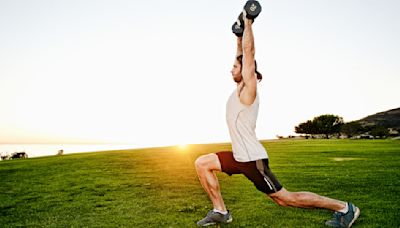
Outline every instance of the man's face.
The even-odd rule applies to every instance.
[[[235,60],[233,67],[231,71],[232,76],[234,81],[237,83],[241,82],[242,78],[241,69],[241,65],[238,60]]]

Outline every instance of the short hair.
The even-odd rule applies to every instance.
[[[257,67],[257,63],[255,59],[254,61],[255,65],[255,72],[257,76],[257,80],[260,82],[262,79],[262,75],[259,71],[258,73]],[[240,55],[236,57],[236,58],[239,62],[242,66],[243,65],[242,63],[243,55]]]

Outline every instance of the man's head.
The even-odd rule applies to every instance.
[[[237,83],[241,82],[243,78],[242,77],[242,63],[243,55],[240,55],[236,57],[233,67],[231,71],[232,76],[234,81]],[[257,64],[255,60],[255,71],[257,78],[257,80],[261,81],[262,79],[262,74],[257,71]]]

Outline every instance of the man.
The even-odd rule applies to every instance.
[[[215,172],[220,171],[227,173],[228,175],[237,174],[244,174],[249,180],[253,182],[257,189],[267,194],[275,202],[279,205],[284,206],[307,208],[323,208],[335,211],[333,219],[326,222],[326,225],[336,227],[350,227],[359,216],[360,210],[354,204],[325,197],[309,192],[290,192],[283,188],[268,166],[268,156],[265,149],[257,139],[255,133],[255,129],[259,103],[259,97],[257,93],[257,79],[261,80],[262,76],[257,70],[255,59],[255,54],[254,39],[252,29],[252,21],[246,18],[246,12],[243,10],[244,30],[243,38],[237,37],[237,55],[231,72],[234,80],[237,84],[237,88],[232,94],[227,102],[226,113],[227,122],[231,138],[233,152],[223,152],[213,153],[199,157],[195,162],[196,170],[200,181],[204,189],[207,193],[213,205],[213,209],[204,218],[196,223],[200,226],[206,226],[218,223],[228,223],[232,222],[232,218],[231,213],[227,210],[222,197],[217,177]]]

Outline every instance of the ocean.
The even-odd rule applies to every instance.
[[[126,144],[127,145],[107,144],[0,144],[0,155],[10,155],[15,152],[23,152],[27,153],[29,158],[36,157],[46,156],[57,155],[59,150],[63,150],[63,154],[67,154],[84,152],[105,151],[110,150],[131,149],[135,149],[139,146]]]

